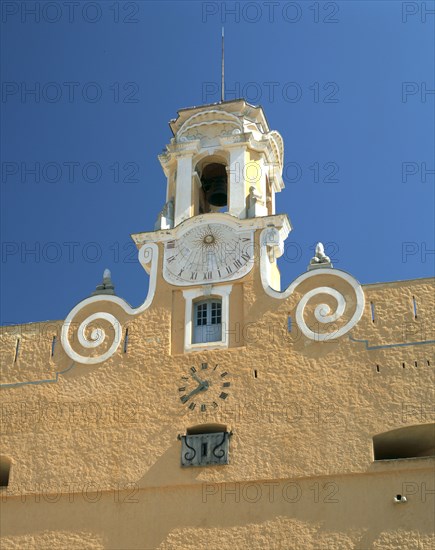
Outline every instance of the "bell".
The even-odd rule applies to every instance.
[[[227,174],[223,165],[215,164],[211,164],[206,167],[201,178],[202,187],[205,193],[205,198],[210,205],[218,207],[222,207],[227,205]]]
[[[205,192],[207,202],[211,205],[215,206],[220,207],[227,205],[227,187],[226,176],[215,176],[217,177],[205,178],[202,181],[202,186]]]

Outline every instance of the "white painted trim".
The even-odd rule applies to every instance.
[[[202,287],[187,290],[183,290],[183,296],[185,300],[185,315],[184,352],[228,348],[229,307],[229,296],[234,285],[226,285],[220,286],[208,285],[206,289]],[[222,303],[222,340],[216,342],[192,344],[193,330],[193,304],[194,300],[204,297],[206,300],[214,296],[221,297]]]
[[[275,152],[279,165],[281,173],[282,172],[284,156],[284,145],[282,137],[277,131],[273,130],[267,135],[273,145],[273,148],[275,148]]]
[[[245,179],[245,160],[246,147],[230,148],[230,163],[228,171],[229,205],[229,214],[238,218],[246,218],[246,202]]]
[[[267,209],[266,200],[267,196],[266,187],[266,169],[265,160],[263,156],[262,158],[260,158],[258,162],[260,169],[260,178],[259,182],[260,192],[262,196],[262,199],[264,203],[264,207],[266,208],[266,216],[267,214]]]
[[[121,325],[117,318],[110,313],[103,311],[92,314],[82,321],[77,330],[78,340],[81,345],[86,348],[96,348],[102,344],[106,338],[106,334],[104,330],[100,328],[93,330],[90,337],[91,341],[87,340],[85,332],[89,325],[97,319],[101,319],[109,323],[112,327],[115,333],[114,339],[109,348],[106,352],[98,356],[88,357],[81,355],[73,350],[69,341],[69,333],[71,326],[75,327],[73,320],[76,315],[90,304],[102,302],[102,306],[108,303],[116,304],[120,307],[129,315],[135,316],[146,310],[151,304],[153,300],[156,288],[158,261],[158,246],[154,243],[146,243],[140,249],[138,255],[138,259],[144,269],[150,264],[150,279],[148,293],[146,299],[142,305],[137,308],[132,308],[129,304],[119,297],[110,295],[99,295],[93,296],[82,301],[73,308],[64,321],[61,332],[61,343],[66,353],[72,360],[86,365],[97,364],[105,361],[111,357],[116,351],[121,341]]]
[[[223,213],[218,213],[214,212],[200,215],[185,220],[179,225],[169,230],[158,230],[150,232],[144,232],[130,235],[137,246],[151,242],[157,242],[161,243],[172,240],[177,239],[185,233],[189,228],[201,223],[223,223],[230,226],[239,231],[243,231],[261,229],[273,225],[281,228],[280,231],[284,240],[292,228],[287,215],[283,214],[278,214],[257,218],[252,218],[240,219],[231,215],[227,212]]]
[[[183,221],[191,217],[191,211],[193,204],[192,196],[193,160],[193,154],[190,153],[177,158],[177,176],[175,184],[175,202],[174,225],[178,225]]]
[[[228,345],[218,341],[216,342],[204,343],[192,344],[188,347],[190,348],[185,348],[185,352],[203,351],[207,351],[219,349],[227,349]]]
[[[243,126],[241,122],[238,117],[233,114],[226,111],[220,110],[213,109],[205,111],[201,111],[193,115],[186,120],[177,131],[177,136],[180,136],[191,128],[203,124],[208,124],[221,123],[219,124],[231,123],[237,125],[238,128],[243,131]],[[194,119],[203,117],[204,118],[209,116],[211,114],[216,114],[222,117],[228,117],[227,120],[205,120],[198,123],[191,124]]]
[[[364,311],[365,299],[363,290],[359,282],[351,275],[343,271],[331,268],[325,268],[309,271],[299,276],[282,292],[273,289],[270,284],[270,276],[269,261],[267,251],[269,229],[265,228],[260,235],[261,248],[260,253],[260,272],[263,289],[270,296],[277,299],[285,299],[292,295],[296,288],[304,281],[317,276],[322,280],[324,275],[331,275],[348,283],[354,291],[356,299],[356,306],[355,311],[348,323],[339,329],[326,333],[315,332],[306,325],[304,318],[305,307],[309,300],[315,296],[322,294],[332,296],[337,302],[337,309],[331,316],[329,304],[319,304],[315,310],[315,318],[322,323],[329,323],[334,322],[342,316],[346,307],[345,297],[334,288],[322,286],[312,289],[303,296],[296,308],[296,322],[302,332],[306,337],[316,341],[325,341],[341,337],[354,327],[360,320]]]
[[[241,127],[240,124],[237,124],[230,120],[209,120],[203,121],[188,126],[181,134],[180,131],[177,135],[177,141],[185,142],[185,140],[189,140],[190,139],[181,135],[192,129],[203,126],[220,125],[224,124],[234,126],[239,131]],[[198,139],[196,136],[194,140]]]

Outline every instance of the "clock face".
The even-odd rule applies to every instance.
[[[192,366],[187,374],[181,377],[180,384],[178,390],[180,402],[189,409],[205,413],[218,409],[220,405],[228,399],[231,386],[230,374],[224,368],[217,364],[202,363],[200,367]]]
[[[163,275],[167,282],[177,285],[184,285],[205,284],[236,279],[246,275],[251,269],[253,265],[253,231],[236,232],[233,228],[222,223],[201,223],[184,232],[178,239],[166,242],[165,246]]]

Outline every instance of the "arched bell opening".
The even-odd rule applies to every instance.
[[[200,171],[200,180],[201,184],[199,202],[199,213],[217,212],[221,212],[227,209],[228,203],[228,183],[227,168],[225,164],[220,162],[210,162],[203,165]]]

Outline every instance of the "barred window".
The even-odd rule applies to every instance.
[[[181,463],[182,467],[195,466],[224,465],[229,463],[229,441],[231,433],[227,431],[224,425],[200,425],[188,430],[186,435],[178,435],[182,443],[181,448]]]

